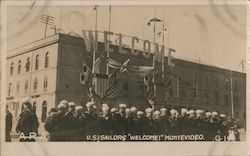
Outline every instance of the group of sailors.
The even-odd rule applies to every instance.
[[[102,135],[109,136],[126,136],[126,141],[130,141],[128,136],[141,135],[173,135],[171,136],[180,135],[203,135],[203,141],[218,141],[218,137],[220,141],[239,141],[240,139],[238,130],[239,126],[232,118],[214,111],[215,112],[206,112],[203,110],[189,110],[185,108],[181,108],[179,112],[174,109],[169,110],[165,108],[156,109],[152,108],[148,108],[143,111],[139,110],[135,107],[129,107],[125,104],[119,104],[119,108],[111,108],[108,104],[104,103],[99,107],[93,102],[87,102],[86,107],[81,105],[77,105],[73,102],[69,102],[63,99],[58,105],[57,108],[51,108],[48,114],[49,114],[45,122],[44,127],[48,134],[48,141],[92,141],[93,136],[98,136]],[[19,120],[16,129],[16,131],[25,136],[29,136],[31,132],[38,134],[39,123],[36,116],[35,111],[33,111],[30,102],[27,101],[23,103],[23,110],[19,117]],[[11,124],[7,121],[12,121],[9,111],[7,111],[6,120],[6,140],[10,141]],[[36,141],[28,138],[20,140],[18,141]]]
[[[110,108],[108,104],[102,104],[100,109],[97,108],[94,102],[88,102],[86,105],[86,110],[83,106],[77,105],[73,102],[69,102],[63,99],[58,105],[57,109],[53,108],[51,110],[45,124],[45,128],[49,133],[49,141],[89,141],[86,136],[101,135],[113,136],[116,135],[126,135],[124,136],[133,135],[191,135],[198,134],[204,136],[203,141],[217,141],[220,137],[220,141],[233,140],[228,138],[230,132],[232,131],[234,135],[233,141],[239,140],[239,135],[237,126],[232,118],[228,117],[224,114],[220,114],[217,112],[205,112],[202,110],[188,110],[185,108],[181,109],[180,113],[174,109],[168,110],[164,108],[157,110],[153,108],[148,108],[143,111],[139,110],[135,107],[129,107],[125,104],[119,104],[119,108]],[[125,140],[129,141],[129,137]]]

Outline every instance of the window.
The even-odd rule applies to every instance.
[[[193,87],[196,87],[197,82],[197,78],[196,74],[193,74],[192,77],[192,83]]]
[[[139,87],[139,97],[143,97],[144,95],[144,89],[143,84],[140,84]]]
[[[42,105],[42,110],[41,121],[44,122],[45,122],[47,115],[47,103],[45,100]]]
[[[233,101],[234,102],[234,106],[237,106],[239,102],[238,99],[237,95],[236,97],[235,95]]]
[[[208,77],[207,73],[204,77],[204,84],[207,89],[208,86]]]
[[[26,72],[28,72],[30,69],[30,58],[28,57],[26,61],[25,68],[26,68]]]
[[[186,91],[183,89],[181,89],[180,92],[180,97],[182,98],[186,98]]]
[[[17,82],[16,90],[17,94],[19,94],[20,86],[19,82],[18,84]]]
[[[36,55],[35,66],[35,70],[38,70],[39,68],[39,55]]]
[[[34,91],[36,94],[37,90],[38,84],[37,78],[35,78],[34,83]]]
[[[218,92],[215,92],[215,96],[214,94],[215,98],[215,104],[218,105],[219,105],[219,97]]]
[[[28,90],[28,80],[26,80],[25,83],[24,88],[26,94]]]
[[[225,95],[224,98],[225,105],[228,105],[229,104],[229,100],[227,95]]]
[[[43,87],[44,91],[47,91],[48,81],[47,77],[45,77],[44,80],[44,86]]]
[[[49,62],[49,52],[47,52],[45,56],[45,68],[48,68]]]
[[[218,77],[215,77],[215,87],[217,90],[218,86]]]
[[[227,91],[229,88],[229,79],[227,78],[225,82],[225,87]]]
[[[124,93],[124,97],[128,97],[128,83],[124,83],[123,86]]]
[[[204,103],[207,104],[208,104],[208,94],[206,92],[204,95]]]
[[[9,83],[8,92],[8,96],[12,95],[11,94],[11,89],[12,85],[13,84]]]
[[[12,61],[10,68],[10,75],[13,75],[14,63]]]
[[[19,60],[18,63],[18,68],[17,73],[19,74],[21,71],[21,60]]]
[[[234,83],[234,89],[236,92],[238,88],[237,84],[237,80],[235,80]]]

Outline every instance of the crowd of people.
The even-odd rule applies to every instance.
[[[111,108],[108,104],[104,103],[100,106],[98,108],[94,102],[87,102],[86,107],[81,105],[77,105],[73,102],[69,102],[63,99],[58,105],[57,108],[51,108],[51,109],[44,125],[45,130],[49,133],[49,141],[93,141],[92,136],[97,136],[101,135],[112,136],[120,135],[124,136],[139,135],[192,135],[196,134],[203,135],[203,141],[240,141],[239,130],[238,132],[239,124],[231,118],[224,114],[220,114],[217,112],[206,112],[202,110],[187,110],[186,108],[182,108],[179,112],[174,109],[169,110],[165,108],[161,108],[157,111],[154,107],[145,109],[144,111],[139,110],[135,107],[129,107],[125,104],[119,104],[119,108]],[[23,131],[26,136],[31,132],[39,133],[37,131],[39,124],[36,115],[33,113],[30,102],[24,102],[24,111],[20,114],[20,118],[16,129],[18,133]],[[130,141],[128,136],[125,141]]]

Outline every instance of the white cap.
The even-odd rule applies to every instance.
[[[75,106],[77,105],[73,102],[69,102],[68,105],[71,106]]]
[[[194,114],[196,112],[194,110],[190,110],[189,109],[188,114]]]
[[[78,110],[82,110],[84,108],[81,106],[76,106],[75,108],[76,112]]]
[[[144,113],[145,112],[139,111],[138,110],[137,115],[143,115]]]
[[[183,108],[181,108],[181,113],[187,113],[189,111],[187,109]]]
[[[211,112],[207,112],[205,113],[207,116],[211,116],[213,114]]]
[[[204,110],[200,110],[201,115],[203,112],[204,114]]]
[[[153,115],[160,115],[161,112],[157,110],[155,111],[154,111]]]
[[[153,109],[151,108],[147,108],[146,110],[145,108],[145,112],[149,113],[153,111]]]
[[[94,106],[95,103],[93,102],[87,102],[86,105],[86,107],[89,107]]]
[[[213,113],[212,111],[212,115],[216,116],[217,114],[218,116],[218,112],[214,111]]]
[[[161,108],[160,111],[162,112],[166,112],[168,110],[165,108]]]
[[[176,114],[178,112],[174,109],[171,109],[170,112],[172,114]]]
[[[123,104],[119,104],[119,107],[122,108],[126,108],[127,106],[128,105],[121,103]]]
[[[116,108],[111,108],[111,112],[117,112],[119,110]]]
[[[60,102],[58,106],[58,109],[62,108],[66,108],[67,106],[64,102]]]
[[[132,112],[136,112],[137,110],[137,108],[135,107],[131,107],[130,110]]]
[[[224,114],[220,114],[220,117],[225,118],[227,116]]]
[[[197,114],[201,114],[203,112],[200,110],[196,110],[195,113]]]
[[[131,109],[127,108],[126,107],[125,112],[130,112],[130,110]]]
[[[108,104],[104,103],[103,102],[102,107],[109,107]]]

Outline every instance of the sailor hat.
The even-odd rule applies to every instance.
[[[119,110],[116,108],[111,108],[111,112],[117,112]]]
[[[94,106],[94,102],[87,102],[86,105],[86,107],[90,107]]]
[[[137,110],[137,108],[135,107],[131,107],[130,110],[132,112],[136,112]]]
[[[128,105],[121,103],[123,104],[119,104],[119,107],[122,108],[126,108],[127,106]]]

